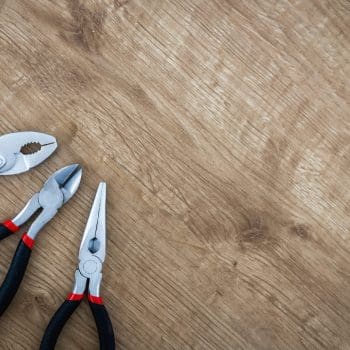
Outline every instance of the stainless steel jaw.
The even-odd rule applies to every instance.
[[[0,137],[0,175],[10,175],[22,173],[36,166],[48,158],[57,148],[57,143],[54,137],[46,134],[35,132],[17,132],[4,135]],[[25,154],[22,151],[23,147],[34,143],[39,149],[33,153]]]

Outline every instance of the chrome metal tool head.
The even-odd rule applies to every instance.
[[[10,175],[22,173],[38,165],[49,157],[57,148],[57,142],[54,137],[43,133],[26,131],[28,132],[19,132],[7,134],[0,137],[0,175]],[[29,145],[35,145],[38,149],[31,153],[27,154],[23,153],[23,147],[28,146]]]
[[[48,178],[41,190],[33,196],[22,211],[12,220],[17,226],[21,226],[25,222],[38,210],[41,209],[43,210],[33,223],[28,231],[28,236],[34,239],[43,226],[54,217],[60,207],[62,207],[75,193],[79,187],[82,175],[82,170],[81,166],[77,164],[73,164],[60,169]]]
[[[79,254],[79,260],[85,260],[92,256],[97,256],[102,264],[105,260],[106,248],[106,183],[101,182],[97,190],[87,223],[83,236],[80,247]]]
[[[61,206],[65,203],[74,195],[80,184],[81,179],[82,175],[82,167],[78,164],[73,164],[58,170],[52,175],[48,178],[39,194],[42,205],[53,205],[54,198],[62,198],[62,203],[59,205]],[[46,196],[48,197],[46,201]],[[57,207],[59,204],[57,202]]]
[[[99,291],[102,278],[102,268],[106,253],[106,183],[102,182],[99,185],[90,213],[80,246],[79,255],[79,265],[76,274],[76,279],[74,289],[74,294],[84,294],[86,287],[88,279],[89,281],[89,294],[98,297],[99,295]]]

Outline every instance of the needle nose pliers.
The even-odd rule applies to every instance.
[[[4,313],[14,297],[24,276],[31,254],[32,249],[37,235],[44,226],[47,223],[55,216],[59,208],[63,206],[75,193],[79,186],[82,174],[82,169],[78,164],[74,164],[56,171],[45,183],[40,192],[36,193],[28,202],[21,212],[12,220],[8,220],[0,225],[0,240],[4,239],[16,231],[39,210],[43,209],[29,228],[28,232],[23,235],[19,243],[6,276],[0,288],[0,316]]]
[[[100,346],[101,350],[115,350],[115,341],[113,327],[111,321],[100,294],[100,288],[102,277],[102,266],[105,259],[106,251],[106,216],[105,212],[106,192],[106,184],[102,182],[99,186],[96,195],[81,243],[79,253],[79,264],[75,273],[75,283],[72,291],[64,302],[56,312],[50,322],[45,332],[41,343],[40,350],[50,350],[54,349],[58,338],[64,326],[70,317],[79,305],[88,289],[88,299],[96,324],[99,336]]]
[[[8,175],[19,174],[25,172],[41,163],[45,160],[56,150],[57,146],[56,140],[53,136],[42,133],[25,131],[26,132],[20,132],[12,133],[0,136],[0,175]],[[36,145],[38,149],[34,148],[34,152],[23,153],[23,147]]]

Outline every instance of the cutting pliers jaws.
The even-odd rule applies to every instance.
[[[20,226],[22,225],[39,210],[43,209],[39,215],[35,220],[28,231],[27,235],[34,240],[36,236],[43,226],[54,217],[60,207],[70,199],[76,191],[80,183],[82,172],[81,167],[77,164],[73,164],[56,171],[45,183],[41,190],[32,197],[20,213],[12,220],[15,225]]]

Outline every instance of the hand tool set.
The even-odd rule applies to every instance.
[[[59,336],[65,324],[81,302],[86,292],[92,313],[96,323],[101,350],[115,350],[115,340],[113,328],[110,318],[100,295],[100,287],[102,279],[102,268],[106,253],[106,183],[100,182],[82,239],[79,254],[79,263],[75,273],[75,283],[72,291],[64,302],[54,315],[49,324],[42,339],[40,350],[49,350],[54,349]],[[38,212],[40,212],[29,228],[27,232],[23,234],[15,253],[5,278],[0,288],[0,316],[4,313],[16,294],[27,268],[36,237],[43,227],[55,216],[58,211],[75,193],[79,187],[82,175],[81,165],[73,164],[58,170],[49,177],[39,192],[34,194],[19,214],[14,218],[0,224],[0,240],[6,238],[19,230],[22,225]],[[0,175],[11,175],[23,173],[38,165],[49,157],[57,147],[56,139],[50,135],[34,132],[19,132],[0,136]],[[31,153],[24,152],[24,148],[29,145],[35,145],[38,149]]]

